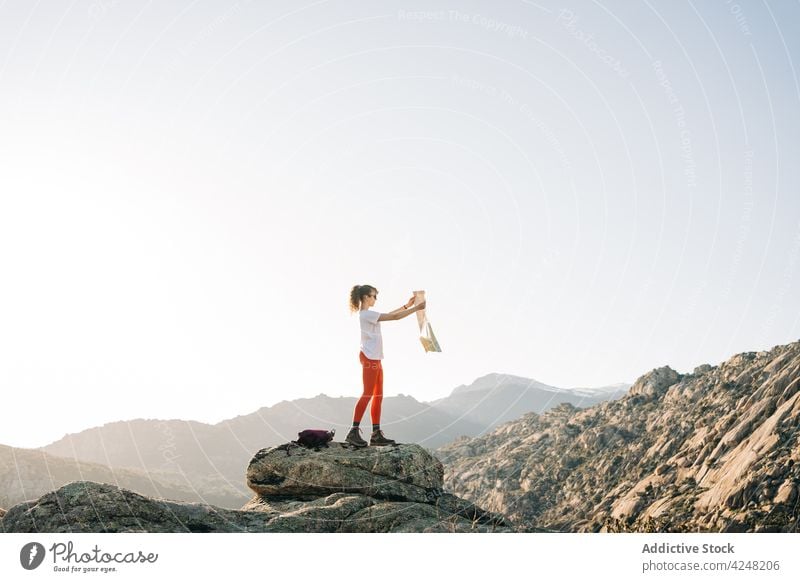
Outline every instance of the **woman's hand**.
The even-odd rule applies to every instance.
[[[412,295],[412,296],[409,301],[407,301],[404,305],[405,308],[408,309],[414,306],[415,296]]]

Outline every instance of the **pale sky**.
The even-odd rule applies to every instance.
[[[654,367],[668,365],[684,373],[703,363],[717,364],[738,352],[763,350],[800,338],[800,196],[797,164],[800,141],[800,4],[793,2],[455,2],[245,2],[78,0],[72,2],[11,0],[0,5],[0,381],[4,397],[0,444],[39,447],[72,432],[120,419],[177,418],[214,422],[279,402],[317,395],[360,396],[359,321],[346,310],[351,285],[367,283],[379,288],[378,311],[397,309],[417,288],[428,291],[429,316],[444,352],[426,355],[418,341],[415,317],[383,324],[385,395],[407,394],[427,402],[490,372],[510,373],[564,388],[631,382]]]

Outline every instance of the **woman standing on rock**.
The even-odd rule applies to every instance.
[[[380,428],[380,418],[383,393],[383,372],[381,362],[383,358],[383,348],[380,322],[398,320],[425,308],[425,300],[414,307],[414,296],[402,307],[388,313],[381,313],[369,309],[376,303],[378,292],[375,287],[368,285],[356,285],[351,289],[349,302],[351,313],[359,311],[361,334],[361,342],[359,358],[363,369],[363,393],[355,406],[352,427],[345,440],[349,443],[360,447],[367,446],[367,442],[361,438],[359,425],[368,403],[372,400],[371,410],[372,432],[369,445],[376,446],[396,444],[394,440],[387,439]]]

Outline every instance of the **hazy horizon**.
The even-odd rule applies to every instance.
[[[383,324],[385,395],[408,394],[420,401],[435,400],[487,373],[508,373],[559,387],[598,387],[633,380],[664,364],[684,374],[704,363],[715,365],[740,352],[765,350],[800,339],[800,182],[797,171],[800,89],[795,62],[800,42],[789,26],[800,17],[799,4],[528,2],[501,4],[444,0],[416,8],[401,2],[174,2],[167,4],[94,0],[25,2],[13,0],[0,5],[0,369],[6,419],[0,428],[0,444],[35,447],[91,426],[132,418],[183,418],[212,423],[279,402],[324,394],[358,397],[361,392],[358,318],[348,313],[347,298],[354,283],[378,287],[377,311],[399,308],[416,288],[427,290],[429,316],[443,353],[424,353],[413,317]]]

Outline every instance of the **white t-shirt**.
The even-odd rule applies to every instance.
[[[368,359],[377,360],[383,359],[383,347],[380,323],[377,321],[382,313],[368,309],[359,311],[361,334],[361,344],[360,348]]]

